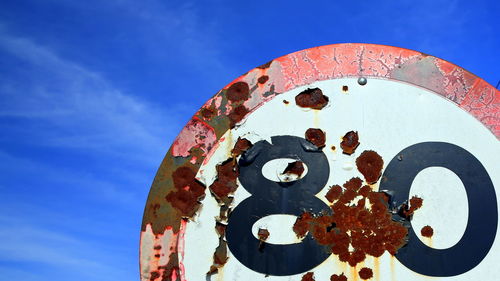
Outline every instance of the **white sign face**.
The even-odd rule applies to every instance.
[[[282,136],[303,138],[309,128],[320,128],[326,135],[326,146],[321,150],[327,164],[327,177],[325,186],[314,187],[315,195],[327,209],[331,203],[324,197],[331,186],[343,184],[354,177],[365,178],[357,169],[356,160],[363,151],[373,150],[383,158],[382,179],[370,187],[375,191],[382,189],[397,189],[396,193],[408,200],[415,196],[423,199],[423,206],[416,211],[411,221],[409,242],[394,257],[386,251],[378,258],[368,255],[353,268],[334,254],[319,254],[320,258],[307,252],[291,251],[290,261],[317,259],[317,264],[300,272],[295,272],[287,266],[267,275],[254,265],[271,246],[255,247],[254,253],[245,248],[246,261],[232,251],[240,248],[238,237],[227,239],[229,249],[227,262],[212,275],[206,275],[213,263],[214,251],[219,244],[219,236],[214,229],[216,218],[220,213],[220,206],[207,187],[203,205],[196,216],[185,226],[183,254],[178,257],[186,280],[286,280],[301,280],[307,272],[313,272],[316,280],[330,280],[332,274],[345,275],[348,280],[360,280],[359,270],[366,267],[373,271],[373,280],[389,281],[402,280],[408,281],[426,280],[430,277],[441,280],[493,280],[491,276],[500,276],[500,246],[498,240],[498,198],[496,194],[500,185],[500,145],[498,139],[478,120],[448,100],[428,90],[393,80],[369,79],[366,85],[360,85],[354,77],[316,82],[284,93],[267,102],[250,114],[239,125],[225,134],[218,142],[197,173],[197,178],[208,187],[217,179],[216,166],[231,157],[231,150],[239,138],[245,138],[254,144],[265,140],[273,146],[273,137]],[[267,229],[269,236],[265,241],[268,245],[281,245],[285,248],[305,243],[304,238],[298,238],[292,228],[298,216],[277,213],[261,217],[255,213],[254,223],[247,229],[255,239],[259,238],[259,229]],[[267,192],[268,186],[246,187],[242,184],[241,173],[231,207],[233,211],[228,220],[230,225],[237,210],[248,207],[248,202]],[[302,108],[296,105],[295,96],[309,88],[319,88],[329,99],[327,106],[319,110]],[[287,181],[282,172],[288,163],[304,159],[283,156],[281,160],[269,161],[256,176],[276,181]],[[360,144],[351,155],[343,154],[340,145],[343,136],[350,131],[358,132]],[[317,168],[304,161],[306,168],[301,176],[290,179],[298,181],[316,175]],[[426,226],[432,226],[433,234],[431,238],[422,236],[421,230]],[[471,183],[464,175],[480,174],[478,183]],[[431,159],[441,157],[447,165],[434,165]],[[301,208],[300,202],[286,201]],[[480,213],[485,210],[495,210],[491,213]],[[398,174],[398,181],[390,182]],[[242,213],[251,215],[250,211]],[[464,155],[470,158],[459,158]]]

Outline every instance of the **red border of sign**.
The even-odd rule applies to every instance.
[[[186,210],[182,211],[174,207],[164,198],[175,189],[171,174],[180,167],[187,167],[196,173],[203,162],[217,144],[218,140],[234,123],[242,120],[250,113],[279,94],[316,81],[353,77],[379,78],[404,82],[428,89],[448,99],[471,114],[488,128],[500,140],[500,92],[482,79],[458,66],[438,58],[415,51],[396,47],[368,44],[335,44],[303,50],[278,58],[250,71],[231,82],[203,105],[178,135],[163,161],[153,182],[146,205],[142,224],[140,257],[141,279],[150,281],[185,280],[182,261],[184,245],[183,235],[186,223]],[[236,102],[228,100],[226,93],[228,88],[236,82],[245,82],[249,87],[250,95],[246,100]]]

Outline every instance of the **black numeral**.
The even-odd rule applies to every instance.
[[[455,173],[461,180],[465,188],[468,200],[468,208],[469,212],[467,227],[460,241],[452,247],[445,249],[438,249],[430,248],[420,241],[413,229],[410,230],[408,244],[399,250],[396,256],[398,260],[411,270],[427,276],[454,276],[467,272],[479,264],[487,254],[495,239],[498,218],[496,193],[492,181],[482,164],[471,153],[460,147],[449,143],[439,142],[425,142],[416,144],[404,149],[395,157],[391,161],[384,172],[380,186],[382,190],[390,190],[394,192],[393,201],[396,206],[408,199],[412,182],[419,172],[428,167],[444,167]],[[397,220],[401,219],[397,214],[392,217]]]
[[[329,209],[327,205],[315,196],[325,185],[329,177],[329,165],[326,157],[322,151],[311,149],[311,145],[304,139],[292,136],[274,136],[270,145],[267,141],[261,141],[255,144],[239,161],[239,179],[242,185],[252,196],[244,200],[234,209],[230,215],[226,232],[226,237],[230,251],[242,264],[255,271],[266,274],[279,276],[296,274],[308,271],[326,260],[330,254],[322,246],[315,242],[309,234],[300,243],[283,245],[272,244],[266,243],[262,251],[258,250],[260,241],[253,236],[251,230],[254,223],[261,218],[271,215],[284,214],[298,216],[305,210],[317,213],[325,209]],[[293,182],[281,183],[269,180],[262,175],[262,168],[266,162],[281,158],[300,159],[308,168],[308,172],[303,178]]]

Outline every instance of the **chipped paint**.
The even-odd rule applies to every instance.
[[[188,167],[196,172],[217,147],[219,138],[228,130],[237,126],[245,121],[246,116],[281,93],[318,81],[330,79],[363,76],[369,80],[373,78],[400,81],[431,90],[458,105],[486,126],[496,137],[500,140],[500,92],[488,83],[463,69],[446,61],[415,51],[394,47],[366,44],[340,44],[319,47],[301,51],[278,58],[239,77],[222,89],[199,110],[183,129],[166,155],[155,177],[146,205],[142,226],[140,252],[141,280],[147,281],[183,280],[182,271],[182,243],[183,227],[196,212],[182,212],[166,197],[177,189],[171,175],[180,167]],[[239,82],[242,92],[234,96],[227,92]],[[249,86],[246,94],[245,84]]]
[[[197,147],[201,148],[204,152],[203,157],[211,149],[216,140],[216,135],[214,129],[206,123],[195,117],[191,120],[188,123],[177,137],[174,142],[172,146],[172,155],[175,157],[187,157],[190,155],[190,151],[194,148]]]

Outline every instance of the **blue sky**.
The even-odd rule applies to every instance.
[[[66,280],[138,280],[138,241],[143,210],[151,182],[163,156],[182,127],[202,104],[231,80],[251,69],[274,58],[306,48],[335,43],[358,42],[392,45],[421,51],[450,61],[472,72],[494,85],[500,80],[500,41],[498,17],[500,13],[500,1],[331,1],[211,1],[109,0],[105,1],[3,0],[0,8],[0,280],[51,281]]]

